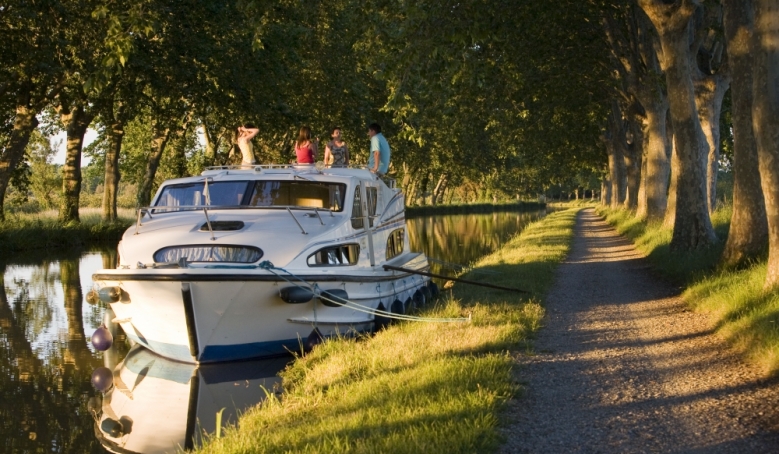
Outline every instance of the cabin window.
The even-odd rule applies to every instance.
[[[155,209],[154,212],[175,211],[187,209],[195,209],[202,206],[238,206],[242,204],[249,185],[248,181],[229,181],[225,182],[209,182],[207,185],[203,182],[167,185],[163,189],[154,206],[169,208],[167,209]]]
[[[256,181],[249,205],[256,207],[285,206],[321,208],[338,212],[342,211],[346,185],[341,183],[329,183],[302,181]]]
[[[186,259],[187,262],[220,262],[243,263],[253,263],[257,261],[262,257],[263,253],[260,249],[255,247],[237,246],[192,245],[184,246],[172,246],[161,249],[154,253],[154,261],[158,263],[173,262],[177,262],[181,259]]]
[[[363,215],[362,210],[360,186],[355,187],[355,194],[353,204],[353,209],[351,222],[354,229],[362,229],[364,225],[362,217]],[[366,190],[367,202],[369,213],[369,225],[373,228],[373,218],[376,213],[378,195],[377,188],[373,187],[367,187]]]
[[[400,228],[393,231],[389,236],[387,241],[386,254],[386,259],[390,259],[395,257],[399,255],[403,252],[404,248],[404,234],[405,236],[404,228]]]
[[[207,186],[204,182],[181,184],[173,184],[165,186],[156,201],[154,212],[176,211],[190,209],[199,209],[204,206],[223,207],[249,206],[256,207],[312,207],[339,212],[343,210],[346,187],[344,183],[328,183],[309,181],[280,181],[264,180],[255,182],[243,181],[209,182]]]
[[[347,244],[343,245],[334,246],[321,249],[308,257],[307,262],[309,266],[347,266],[357,264],[359,256],[360,248],[358,244]]]

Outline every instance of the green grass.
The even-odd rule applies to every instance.
[[[529,226],[503,248],[477,262],[467,278],[527,290],[527,294],[457,284],[445,293],[434,306],[421,313],[428,317],[471,317],[471,321],[462,323],[429,323],[407,322],[394,325],[374,335],[356,340],[342,339],[329,340],[309,354],[293,362],[282,374],[284,391],[279,399],[271,395],[264,403],[243,415],[238,426],[226,429],[224,438],[209,440],[200,451],[212,453],[287,452],[345,453],[485,452],[496,449],[501,441],[497,431],[501,409],[509,398],[520,390],[513,380],[511,352],[526,347],[527,340],[539,329],[544,312],[539,300],[552,282],[554,268],[567,254],[577,209],[556,212]]]
[[[50,211],[34,214],[7,214],[4,222],[0,223],[0,252],[7,254],[20,251],[40,249],[62,249],[80,247],[89,244],[108,241],[117,241],[128,226],[134,222],[133,210],[125,209],[119,209],[119,221],[112,223],[102,222],[100,209],[81,208],[80,213],[81,223],[64,224],[58,221],[56,211]]]
[[[779,374],[779,290],[767,291],[762,288],[766,273],[766,259],[761,260],[749,267],[740,269],[724,269],[718,266],[728,231],[732,207],[725,205],[713,214],[712,221],[720,241],[715,247],[689,254],[672,254],[669,249],[672,231],[663,227],[658,223],[648,223],[635,219],[629,211],[598,208],[599,212],[622,233],[632,239],[640,250],[646,254],[657,270],[676,283],[685,288],[682,296],[691,308],[709,314],[719,334],[729,341],[766,375]]]

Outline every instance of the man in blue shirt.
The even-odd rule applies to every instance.
[[[381,132],[381,128],[379,124],[375,123],[369,124],[368,133],[371,139],[370,140],[370,148],[368,164],[368,169],[373,172],[381,176],[385,175],[388,171],[390,160],[390,148],[388,142]]]

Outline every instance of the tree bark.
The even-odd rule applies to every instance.
[[[663,226],[667,228],[673,228],[676,217],[678,177],[681,171],[681,166],[676,149],[672,125],[668,141],[670,144],[670,151],[671,155],[669,159],[670,163],[670,179],[667,198],[667,206],[663,220]]]
[[[716,188],[719,168],[720,150],[720,121],[722,102],[730,84],[729,76],[721,75],[711,76],[695,82],[696,103],[703,133],[708,147],[708,153],[703,157],[706,168],[706,180],[707,202],[709,213],[713,212],[716,208]]]
[[[119,160],[124,134],[124,119],[125,107],[120,100],[115,110],[113,103],[109,103],[106,112],[106,119],[109,123],[107,127],[109,143],[105,158],[104,181],[104,191],[102,203],[102,218],[107,221],[112,222],[117,220],[118,216],[117,203],[119,183],[121,178],[119,168]]]
[[[167,127],[163,127],[157,124],[154,128],[154,135],[151,142],[151,147],[146,169],[145,175],[138,194],[138,207],[150,206],[152,194],[151,193],[154,181],[161,157],[164,152],[171,135],[171,128]]]
[[[707,247],[715,242],[716,238],[709,216],[705,183],[706,179],[703,157],[709,151],[696,110],[693,84],[691,78],[689,36],[691,19],[697,5],[695,0],[679,0],[669,4],[662,0],[639,0],[640,5],[651,19],[658,31],[663,52],[663,64],[665,71],[672,120],[674,124],[675,143],[680,167],[677,183],[677,203],[673,234],[670,246],[672,250],[682,252]]]
[[[753,109],[753,129],[756,137],[761,181],[766,206],[769,242],[769,253],[765,288],[773,288],[779,285],[779,0],[754,0],[755,11],[754,64]]]
[[[610,206],[612,199],[612,186],[609,177],[605,177],[602,181],[601,188],[601,204],[605,206]]]
[[[0,220],[4,220],[4,201],[7,189],[10,183],[11,177],[18,164],[24,156],[25,149],[29,141],[30,136],[33,130],[37,127],[38,123],[36,116],[38,111],[30,106],[30,93],[21,93],[18,97],[13,126],[8,143],[7,147],[3,149],[0,158]]]
[[[60,105],[58,109],[61,121],[65,127],[67,136],[66,143],[66,158],[62,169],[63,177],[63,184],[62,189],[63,195],[59,211],[59,220],[64,223],[79,222],[79,204],[82,180],[81,167],[81,158],[84,136],[89,125],[93,119],[93,115],[87,113],[81,105],[76,106]]]
[[[609,178],[611,185],[611,195],[610,206],[615,209],[620,207],[625,201],[626,186],[625,151],[624,141],[625,131],[622,113],[616,100],[613,99],[611,112],[608,122],[608,127],[605,138],[608,156]]]
[[[629,128],[631,139],[627,144],[625,156],[625,161],[627,188],[625,202],[625,208],[632,210],[636,210],[638,206],[641,182],[643,150],[643,134],[640,126],[638,125],[637,118],[634,117],[629,124]]]
[[[201,128],[203,133],[205,145],[205,150],[204,163],[206,167],[210,166],[214,166],[216,161],[216,153],[218,148],[220,144],[220,136],[214,139],[211,134],[205,122],[201,122]]]
[[[721,261],[723,265],[731,267],[748,263],[763,254],[768,244],[768,230],[765,203],[759,178],[755,178],[759,173],[757,149],[752,123],[753,83],[753,61],[751,47],[754,30],[754,21],[751,0],[724,0],[724,22],[728,56],[732,74],[731,90],[734,146],[733,155],[734,184],[733,189],[733,209],[728,237]]]
[[[447,179],[448,177],[446,173],[444,173],[440,176],[432,195],[431,200],[432,205],[437,205],[446,186]]]
[[[702,157],[706,172],[707,203],[710,214],[716,209],[716,188],[719,168],[720,148],[720,118],[723,99],[730,85],[730,70],[726,55],[723,51],[724,47],[723,37],[714,31],[722,28],[722,6],[717,2],[700,7],[695,22],[695,37],[692,49],[690,63],[699,120],[708,146],[708,153]]]

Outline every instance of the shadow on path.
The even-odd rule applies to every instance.
[[[589,209],[580,212],[569,258],[558,268],[555,285],[547,297],[545,325],[535,343],[536,355],[518,355],[517,379],[524,385],[525,393],[510,403],[503,432],[507,440],[502,452],[574,452],[779,453],[779,379],[764,380],[715,334],[707,315],[692,313],[681,299],[676,288],[652,275],[646,262],[630,243]]]

